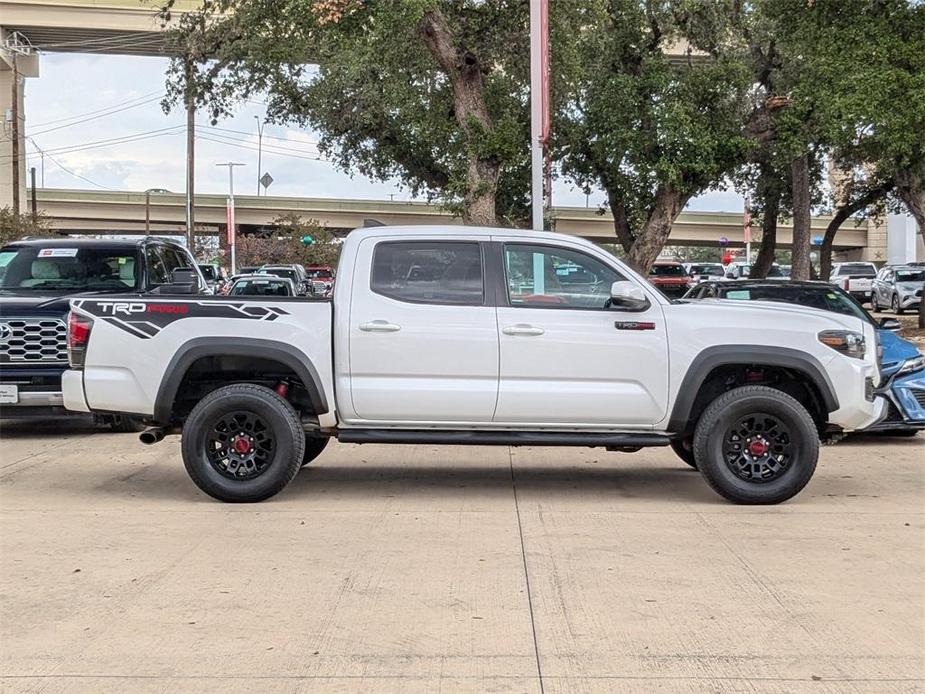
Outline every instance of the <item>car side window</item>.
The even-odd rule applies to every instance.
[[[505,272],[510,306],[517,307],[605,310],[608,306],[613,282],[626,279],[619,272],[600,261],[584,253],[565,248],[509,243],[504,246]]]
[[[169,283],[170,279],[170,274],[167,268],[165,261],[156,245],[149,245],[145,247],[145,262],[147,270],[147,283],[149,287],[153,287]]]
[[[404,302],[482,306],[485,298],[483,264],[480,244],[472,242],[435,241],[396,241],[377,243],[373,258],[370,289],[375,293]]]

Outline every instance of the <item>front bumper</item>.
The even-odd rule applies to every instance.
[[[39,366],[18,366],[12,367],[5,365],[0,370],[0,385],[15,386],[17,393],[17,403],[0,403],[0,418],[42,417],[51,414],[65,414],[64,401],[61,384],[61,376],[66,367],[62,366],[43,367]]]
[[[922,300],[922,293],[920,289],[916,295],[910,294],[900,295],[900,304],[901,308],[905,309],[913,307],[917,307]]]
[[[869,427],[864,431],[880,431],[918,429],[925,429],[925,369],[903,376],[890,378],[882,387],[877,390],[877,394],[888,402],[888,409],[885,415],[881,420]]]

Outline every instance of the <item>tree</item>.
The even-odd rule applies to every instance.
[[[270,121],[310,127],[319,135],[319,150],[341,169],[383,180],[396,178],[413,193],[443,202],[474,224],[512,223],[528,217],[529,187],[527,83],[528,57],[528,4],[517,0],[462,2],[451,0],[277,0],[204,0],[199,11],[172,17],[173,0],[160,9],[163,21],[175,27],[171,35],[185,57],[174,60],[168,73],[167,108],[183,101],[189,73],[198,104],[208,106],[214,120],[229,112],[237,99],[265,93]]]
[[[238,236],[236,243],[236,260],[240,266],[272,264],[336,265],[341,246],[340,241],[330,231],[313,220],[305,220],[294,214],[285,214],[271,221],[271,231],[264,235]],[[310,243],[305,242],[306,237],[312,238]]]
[[[14,214],[9,206],[0,208],[0,245],[29,236],[40,236],[47,235],[49,231],[49,223],[47,218],[41,214],[34,220],[30,214]]]
[[[719,48],[729,29],[729,14],[712,5],[678,1],[657,3],[634,0],[598,0],[585,3],[584,21],[573,40],[577,46],[576,74],[557,115],[556,151],[565,174],[583,186],[599,185],[606,193],[616,237],[625,250],[627,263],[646,273],[667,240],[673,222],[691,198],[717,184],[743,162],[752,142],[744,127],[755,107],[748,95],[752,77],[740,55]],[[667,52],[684,40],[705,51],[678,59]]]

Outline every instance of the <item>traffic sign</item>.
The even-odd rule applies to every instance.
[[[729,239],[727,237],[723,236],[719,238],[719,242],[720,246],[725,246],[729,243]]]
[[[823,242],[823,237],[818,235],[812,237],[812,245],[817,246],[821,246]]]
[[[269,173],[265,173],[260,179],[260,183],[266,190],[274,180],[273,178]]]

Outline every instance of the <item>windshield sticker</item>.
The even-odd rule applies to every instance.
[[[76,257],[78,250],[77,248],[46,248],[39,251],[37,257],[43,258],[52,257]]]
[[[727,292],[726,297],[727,299],[742,300],[750,300],[750,290],[734,290]]]

